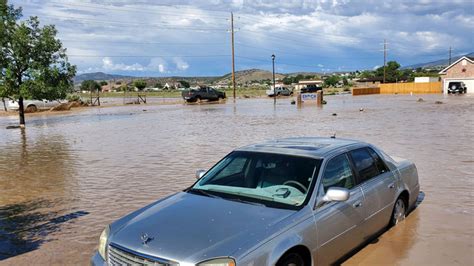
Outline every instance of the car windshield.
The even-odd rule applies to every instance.
[[[319,168],[320,160],[312,158],[278,154],[237,151],[230,154],[219,162],[202,177],[191,189],[191,191],[195,190],[213,193],[222,197],[231,198],[262,203],[266,205],[271,205],[302,206],[308,196],[315,181]]]

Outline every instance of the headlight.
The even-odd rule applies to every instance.
[[[234,260],[230,258],[221,258],[217,259],[214,259],[199,263],[197,266],[234,266],[236,265]]]
[[[107,243],[110,231],[110,229],[108,225],[102,232],[99,239],[99,245],[98,249],[99,253],[104,260],[107,260]]]

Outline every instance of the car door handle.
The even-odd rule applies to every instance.
[[[388,187],[389,189],[393,189],[395,187],[395,183],[392,183],[388,185]]]
[[[353,206],[355,208],[361,207],[362,206],[362,202],[359,201],[359,202],[354,203]]]

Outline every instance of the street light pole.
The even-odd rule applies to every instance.
[[[273,93],[274,101],[274,105],[276,105],[276,96],[277,98],[276,91],[275,74],[275,56],[276,55],[272,54],[272,69],[273,85],[274,92]]]

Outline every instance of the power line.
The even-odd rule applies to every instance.
[[[452,57],[452,48],[450,45],[449,50],[449,65],[448,63],[449,67],[451,65]]]
[[[160,15],[165,14],[168,16],[183,17],[183,15],[165,11],[161,10],[156,10],[152,11],[141,8],[117,7],[112,5],[96,4],[93,5],[81,3],[82,4],[68,3],[64,3],[51,1],[47,3],[49,3],[60,7],[61,8],[70,8],[70,6],[89,8],[94,9],[103,8],[108,10],[112,10],[122,12],[127,12],[131,11],[136,12],[141,14],[145,13],[146,14],[158,14]],[[186,16],[195,16],[202,17],[202,14],[195,13],[191,12],[186,12]],[[38,5],[31,4],[27,3],[21,3],[22,6],[34,6],[32,7],[44,6],[44,4]],[[226,19],[226,16],[214,16],[212,17],[217,18]],[[225,12],[223,11],[207,10],[205,11],[220,12]],[[156,5],[159,6],[174,7],[169,5]],[[202,10],[204,9],[199,9]]]
[[[187,30],[210,31],[221,31],[225,32],[226,30],[227,29],[219,28],[202,28],[198,27],[176,26],[172,26],[164,24],[152,24],[144,23],[128,22],[108,20],[102,20],[83,18],[76,17],[60,16],[55,16],[45,15],[41,17],[52,18],[61,18],[65,20],[83,21],[100,22],[101,24],[105,23],[110,24],[118,24],[122,27],[129,27],[144,26],[161,27],[156,29],[170,29]]]
[[[383,74],[383,83],[387,82],[386,81],[386,67],[387,51],[387,46],[386,39],[384,39],[383,48],[384,46],[384,57]]]
[[[231,44],[232,50],[232,77],[233,93],[233,97],[235,103],[236,95],[236,89],[235,70],[235,62],[234,43],[234,19],[232,11],[231,14],[231,40],[232,46]]]
[[[198,43],[200,42],[192,43],[184,43],[174,42],[170,43],[156,42],[145,42],[131,41],[111,40],[78,40],[64,39],[60,39],[61,41],[66,42],[87,43],[100,43],[98,42],[105,43],[133,44],[160,45],[211,45],[218,45],[229,44],[226,42],[216,42]]]
[[[191,58],[220,57],[227,57],[231,55],[182,55],[89,55],[71,54],[66,55],[69,57],[89,57],[93,58],[112,57],[116,57],[121,58],[121,57],[125,58],[130,57],[141,57],[145,58],[152,57],[176,57]]]

